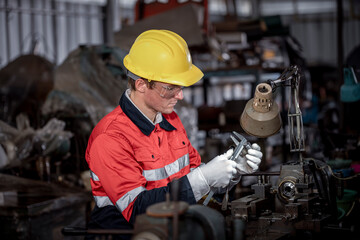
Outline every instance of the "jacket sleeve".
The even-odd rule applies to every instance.
[[[171,193],[174,183],[174,181],[169,183],[166,187],[157,188],[150,190],[141,192],[138,197],[135,201],[133,207],[132,213],[129,222],[133,224],[137,215],[145,212],[147,207],[158,202],[162,202],[166,200],[166,193],[169,192]],[[185,176],[178,180],[179,182],[179,190],[178,201],[184,201],[190,204],[197,204],[190,184],[187,177]]]
[[[199,165],[200,167],[201,162],[201,158],[198,152],[191,144],[190,142],[188,149],[189,147],[189,152],[190,166],[190,170],[192,170],[198,167]]]
[[[131,223],[135,220],[135,216],[139,214],[144,213],[147,207],[155,203],[165,201],[165,194],[171,191],[172,183],[170,183],[166,186],[150,190],[146,190],[146,186],[147,182],[145,178],[142,174],[142,169],[138,162],[135,160],[133,151],[126,139],[118,135],[116,136],[101,134],[94,141],[89,152],[89,167],[98,177],[104,190],[111,201],[123,215],[125,219]],[[195,203],[195,198],[186,175],[180,179],[179,200],[188,202],[190,204]]]

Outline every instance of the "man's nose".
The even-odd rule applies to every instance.
[[[184,98],[183,93],[183,89],[181,89],[174,97],[179,100],[182,100]]]

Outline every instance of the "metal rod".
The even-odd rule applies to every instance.
[[[46,44],[47,34],[47,23],[46,19],[47,21],[46,15],[43,15],[42,18],[43,32],[44,50],[46,55],[49,52],[47,48],[47,42]],[[46,6],[47,0],[43,0],[42,3],[42,9],[46,9]]]
[[[253,172],[255,173],[242,174],[242,176],[257,176],[266,175],[264,176],[269,175],[280,175],[280,172]]]
[[[80,4],[75,4],[74,7],[75,14],[74,18],[75,24],[76,29],[80,29],[79,16],[80,16],[79,12],[80,14],[79,8],[80,10]],[[80,34],[79,32],[81,31],[76,31],[75,35],[75,39],[76,43],[79,43],[80,41]]]
[[[172,202],[174,207],[173,212],[173,240],[177,240],[178,239],[179,229],[179,201],[178,203],[179,195],[180,183],[178,179],[175,179],[173,182],[171,191],[172,190],[171,195],[172,193],[172,198],[173,202]]]
[[[338,83],[340,83],[336,85],[340,86],[344,83],[343,64],[344,64],[343,59],[343,31],[343,1],[341,0],[337,0],[337,49],[338,77]],[[345,128],[343,116],[344,116],[343,111],[343,107],[341,107],[339,117],[340,115],[340,126],[343,130]],[[339,99],[340,98],[340,94],[338,94]],[[338,90],[339,93],[340,89],[336,89]]]
[[[31,48],[31,53],[35,53],[36,44],[35,33],[35,14],[36,13],[32,12],[30,14],[30,29],[31,43],[30,50]],[[30,3],[31,8],[35,9],[34,6],[35,5],[34,0],[31,0]]]
[[[285,101],[286,99],[286,95],[285,88],[281,88],[280,90],[281,94],[281,107],[282,115],[281,113],[282,122],[285,123],[285,119],[286,105]],[[286,131],[284,130],[282,134],[282,161],[283,163],[287,162],[287,158],[286,135]]]
[[[87,40],[87,44],[90,44],[89,40],[91,39],[91,24],[92,26],[91,21],[91,19],[87,19],[86,22],[86,28]],[[91,11],[91,7],[89,4],[87,7],[87,12],[90,12]]]
[[[114,0],[107,0],[106,6],[105,7],[103,11],[105,16],[103,20],[104,28],[104,34],[103,32],[104,40],[105,44],[109,46],[113,46],[114,45],[113,28],[113,20],[114,16],[113,11],[115,5],[113,1]]]
[[[57,15],[55,14],[53,15],[52,16],[52,22],[53,36],[53,40],[54,58],[54,64],[57,65],[58,57],[58,45],[57,38],[58,40],[57,29]],[[53,12],[57,12],[57,5],[56,0],[52,0],[51,3],[51,8]]]
[[[71,22],[72,21],[72,17],[68,17],[65,19],[66,29],[67,29],[66,34],[66,50],[70,52],[72,49],[71,50],[72,30],[73,30]],[[71,4],[69,2],[65,2],[65,8],[68,12],[70,8],[71,10]]]
[[[7,55],[7,61],[10,62],[10,53],[11,43],[10,38],[9,21],[9,17],[10,13],[9,15],[10,10],[6,10],[5,13],[5,22],[6,20],[5,26],[6,42],[5,46],[6,45],[7,45],[6,47],[7,51],[6,49]],[[5,5],[7,8],[8,4],[8,0],[5,0]]]
[[[18,39],[19,43],[19,47],[20,55],[24,52],[21,51],[23,50],[21,46],[22,46],[23,34],[23,30],[22,17],[22,13],[20,12],[18,12],[18,34],[19,38]],[[18,8],[21,8],[22,4],[22,1],[21,0],[17,0]]]
[[[129,230],[113,229],[89,229],[88,228],[87,233],[92,234],[107,234],[112,235],[119,234],[117,235],[124,234],[134,234],[134,232],[133,230]]]
[[[120,229],[88,229],[80,227],[65,227],[62,229],[62,233],[65,235],[75,236],[91,234],[102,235],[123,235],[134,234],[134,230]]]

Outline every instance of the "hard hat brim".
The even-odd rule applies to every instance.
[[[192,65],[189,71],[180,74],[172,75],[171,77],[157,80],[159,81],[176,85],[187,87],[192,85],[201,80],[204,75],[202,71],[194,65]]]
[[[130,71],[133,75],[150,80],[157,81],[165,83],[187,87],[192,85],[201,80],[204,75],[202,71],[197,67],[193,64],[191,66],[188,71],[176,74],[168,74],[164,73],[158,74],[150,72],[141,71],[141,70],[136,68],[132,63],[131,65],[131,60],[128,55],[123,59],[124,65],[128,71]]]

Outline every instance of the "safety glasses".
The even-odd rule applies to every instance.
[[[181,91],[185,88],[184,87],[175,85],[165,86],[160,83],[155,83],[154,87],[153,89],[157,92],[158,92],[161,97],[164,98],[168,99],[173,98]]]

